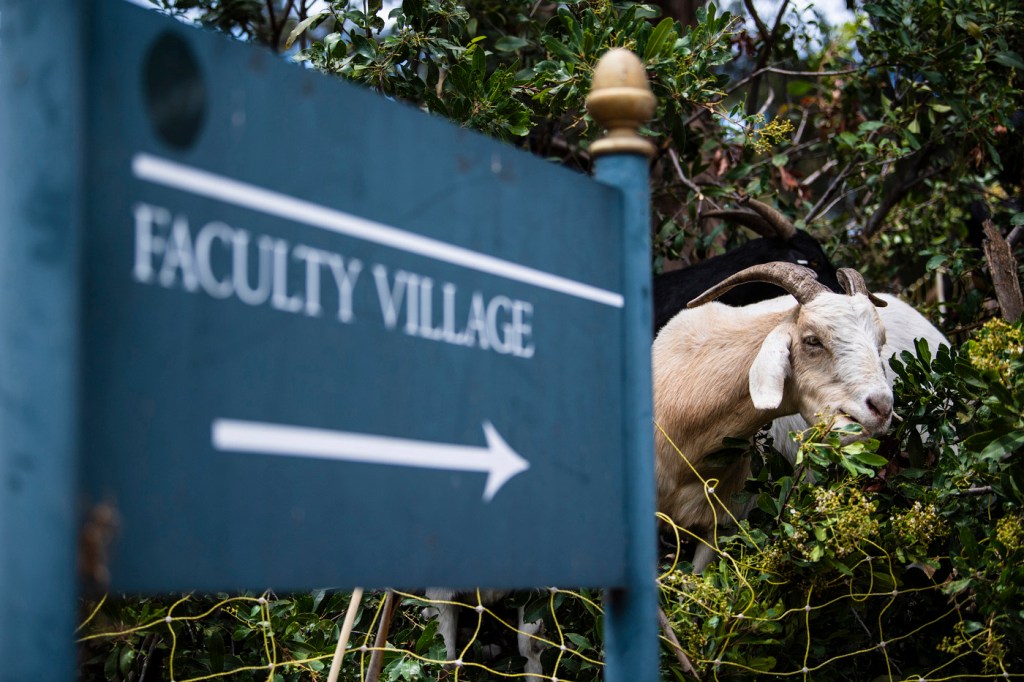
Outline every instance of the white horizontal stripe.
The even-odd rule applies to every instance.
[[[622,294],[603,289],[369,220],[274,191],[140,152],[132,158],[132,172],[139,179],[333,232],[460,266],[618,308],[625,304]]]
[[[487,472],[492,468],[487,447],[427,442],[290,425],[225,419],[215,419],[212,428],[212,444],[217,450],[248,452],[273,455],[327,459],[439,469]]]

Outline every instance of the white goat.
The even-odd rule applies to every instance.
[[[460,606],[447,602],[471,596],[476,597],[476,591],[461,591],[444,588],[428,588],[425,594],[426,598],[435,602],[433,606],[424,610],[424,615],[429,617],[437,615],[439,629],[446,647],[446,656],[449,661],[455,661],[457,654],[457,635]],[[524,620],[525,611],[523,606],[519,606],[517,610],[518,619],[517,648],[526,661],[524,668],[526,681],[539,680],[543,670],[540,658],[542,651],[542,642],[534,637],[543,630],[543,620],[529,623]],[[480,605],[494,603],[510,593],[506,590],[479,590]]]
[[[915,339],[925,339],[933,357],[941,345],[949,346],[950,342],[928,319],[913,307],[895,296],[888,294],[874,294],[880,299],[885,301],[888,305],[877,310],[886,330],[886,341],[882,349],[883,365],[888,383],[892,387],[896,375],[888,363],[891,358],[905,350],[916,355]],[[774,442],[774,447],[788,459],[791,463],[795,463],[798,444],[789,436],[790,432],[802,432],[811,426],[801,415],[795,414],[773,420],[769,430]],[[772,299],[780,304],[780,309],[791,308],[796,305],[796,300],[789,296]]]
[[[714,538],[718,518],[729,516],[708,504],[703,480],[714,481],[714,495],[735,514],[730,498],[743,487],[750,472],[749,458],[708,458],[720,449],[724,437],[750,438],[767,421],[797,412],[809,420],[826,411],[838,414],[839,423],[860,423],[865,437],[886,431],[892,415],[892,391],[885,377],[881,357],[886,332],[875,308],[886,304],[870,295],[858,272],[841,268],[839,278],[849,295],[831,293],[808,268],[789,263],[772,263],[750,267],[716,285],[692,301],[661,330],[652,347],[658,508],[681,526]],[[735,308],[708,301],[747,281],[768,281],[789,291],[800,304],[781,311],[775,301]],[[714,554],[701,542],[694,557],[694,571],[701,571]]]

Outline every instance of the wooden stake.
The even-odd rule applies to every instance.
[[[337,682],[343,658],[354,623],[355,617],[360,605],[363,594],[363,588],[358,587],[353,590],[350,601],[349,607],[346,613],[343,625],[335,651],[328,677],[328,682]]]

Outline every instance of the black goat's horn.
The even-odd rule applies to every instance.
[[[791,239],[796,233],[796,229],[792,222],[783,214],[776,209],[764,203],[749,197],[740,198],[740,203],[748,206],[766,221],[771,224],[777,233],[778,237],[785,240]]]
[[[830,291],[825,285],[817,281],[816,273],[809,268],[792,263],[780,261],[752,266],[733,275],[707,290],[689,302],[686,307],[692,308],[713,300],[735,287],[745,283],[759,281],[777,285],[795,297],[800,304],[806,304],[818,295]]]
[[[837,277],[844,290],[848,295],[861,294],[865,295],[877,307],[883,307],[887,306],[887,302],[877,297],[868,289],[864,279],[858,271],[850,268],[839,268],[837,271]]]
[[[747,210],[716,210],[704,212],[700,217],[701,220],[715,218],[739,224],[750,229],[763,237],[770,238],[776,238],[780,236],[774,225],[755,212]]]

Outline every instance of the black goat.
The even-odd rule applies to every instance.
[[[806,232],[797,229],[778,211],[760,202],[748,198],[740,201],[753,210],[715,211],[704,213],[704,218],[717,217],[741,224],[757,232],[763,236],[726,253],[685,268],[658,275],[653,280],[653,305],[654,335],[690,301],[712,286],[732,275],[753,265],[779,261],[789,262],[807,266],[816,272],[820,282],[834,292],[842,292],[834,267],[816,240]],[[781,288],[767,283],[754,283],[733,289],[718,300],[735,307],[786,295]]]

